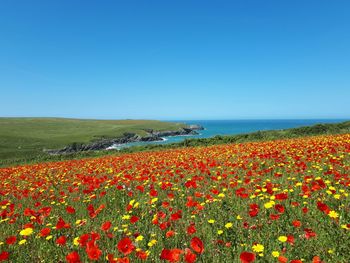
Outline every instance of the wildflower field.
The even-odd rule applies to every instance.
[[[0,261],[21,262],[201,262],[350,262],[350,135],[346,134],[272,141],[177,149],[154,152],[144,152],[99,158],[20,166],[0,169]]]

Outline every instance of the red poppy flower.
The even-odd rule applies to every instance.
[[[130,223],[134,224],[135,223],[139,220],[139,217],[135,216],[131,216],[130,221]]]
[[[294,220],[292,223],[294,227],[300,227],[301,226],[301,222],[297,220]]]
[[[166,237],[169,238],[175,235],[175,231],[171,230],[169,230],[168,232],[167,230]]]
[[[259,212],[259,208],[257,204],[251,204],[250,207],[249,212],[248,212],[250,217],[255,217],[257,216]]]
[[[86,246],[88,241],[90,237],[90,235],[88,234],[84,234],[80,236],[79,239],[79,243],[81,247],[85,247]]]
[[[313,230],[309,228],[305,228],[304,231],[305,235],[304,235],[306,239],[309,239],[313,237],[316,237],[317,234],[316,233],[312,231]]]
[[[185,251],[185,262],[190,263],[191,263],[195,262],[197,257],[195,253],[193,253],[190,249],[186,248]]]
[[[102,254],[102,252],[96,245],[92,244],[89,242],[87,245],[86,249],[86,253],[87,253],[89,259],[94,260],[98,260]]]
[[[116,262],[119,263],[130,263],[130,261],[128,257],[123,257],[125,258],[118,258]]]
[[[282,263],[287,263],[288,261],[288,259],[287,258],[283,256],[279,256],[278,259],[279,262]]]
[[[91,232],[90,235],[91,239],[93,242],[92,243],[96,242],[95,241],[100,239],[100,234],[95,232]]]
[[[168,222],[164,222],[159,225],[159,226],[161,230],[164,230],[168,228],[169,227],[169,223]]]
[[[178,220],[182,218],[182,210],[180,210],[175,213],[171,215],[170,219],[173,221],[174,221]]]
[[[270,214],[270,216],[269,216],[271,220],[278,220],[280,217],[280,215],[276,214]]]
[[[9,252],[5,251],[4,251],[0,253],[0,261],[4,261],[9,259],[9,254],[10,256]]]
[[[192,238],[190,243],[193,250],[198,253],[203,253],[204,249],[203,242],[198,237],[194,237]]]
[[[312,260],[312,263],[323,263],[320,257],[318,256],[314,256]]]
[[[66,256],[66,259],[68,263],[81,263],[80,257],[78,253],[75,251],[72,252]]]
[[[243,251],[240,255],[240,259],[242,263],[250,263],[255,261],[255,254],[253,253],[244,251],[244,253]]]
[[[92,218],[94,218],[106,207],[104,206],[106,205],[102,204],[95,210],[93,205],[91,204],[89,204],[87,208],[88,212],[89,212],[89,216]]]
[[[331,211],[330,210],[328,206],[324,203],[320,202],[317,202],[317,206],[319,210],[327,214]]]
[[[139,185],[135,188],[138,190],[143,193],[144,191],[144,186],[140,185]]]
[[[146,260],[148,256],[146,252],[141,250],[142,251],[137,251],[136,254],[137,258],[144,260]]]
[[[60,236],[60,237],[56,239],[56,244],[63,246],[66,244],[66,237],[64,236]]]
[[[275,210],[282,214],[283,212],[284,214],[285,209],[283,205],[279,204],[276,204],[274,208],[275,208]]]
[[[57,230],[65,228],[70,228],[70,225],[67,223],[60,217],[56,225],[56,228]]]
[[[49,235],[51,233],[51,229],[49,228],[43,228],[40,232],[40,234],[38,234],[42,237],[45,237]]]
[[[107,221],[101,225],[101,230],[104,231],[108,231],[110,229],[111,225],[112,225],[110,221]]]
[[[294,236],[292,235],[287,235],[287,242],[291,244],[294,244],[295,240]]]
[[[187,232],[189,235],[196,233],[196,229],[194,224],[191,224],[189,227],[188,225]]]
[[[75,214],[76,211],[75,211],[74,207],[70,206],[67,206],[66,209],[67,213],[71,214]]]
[[[125,255],[127,255],[131,253],[135,248],[135,247],[132,242],[130,238],[127,237],[120,240],[117,246],[118,250]]]
[[[15,243],[17,239],[16,236],[11,236],[7,238],[6,239],[6,244],[11,245]]]
[[[156,191],[157,190],[151,189],[149,194],[150,194],[151,197],[155,197],[158,196],[158,192]]]
[[[182,250],[178,249],[163,249],[160,256],[160,259],[169,261],[170,262],[178,262],[180,260],[180,256],[183,252]]]
[[[288,194],[286,193],[279,193],[281,194],[276,194],[275,197],[276,200],[284,200],[288,198]]]

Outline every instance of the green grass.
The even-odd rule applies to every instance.
[[[144,129],[151,129],[159,131],[170,130],[177,130],[185,124],[156,121],[154,120],[94,120],[76,119],[54,118],[0,118],[0,163],[15,163],[36,158],[44,155],[43,149],[55,149],[62,148],[73,143],[86,143],[103,138],[115,138],[123,136],[124,132],[133,133],[143,136],[147,135]]]

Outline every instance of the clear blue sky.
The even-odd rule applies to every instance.
[[[328,118],[350,118],[350,0],[340,0],[276,0],[206,1],[202,0],[166,1],[122,1],[22,0],[0,0],[0,83],[1,93],[0,116],[49,116],[116,119],[133,118],[162,119]]]

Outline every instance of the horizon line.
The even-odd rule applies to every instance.
[[[272,117],[254,118],[255,117],[249,118],[193,118],[138,118],[116,118],[94,117],[69,117],[49,116],[0,116],[0,118],[28,118],[26,119],[35,118],[39,119],[41,118],[50,119],[48,118],[59,119],[71,119],[94,120],[146,120],[169,121],[243,121],[250,120],[254,121],[263,120],[350,120],[350,117],[346,118],[342,117],[306,117],[300,118],[296,117],[292,117],[276,118]]]

